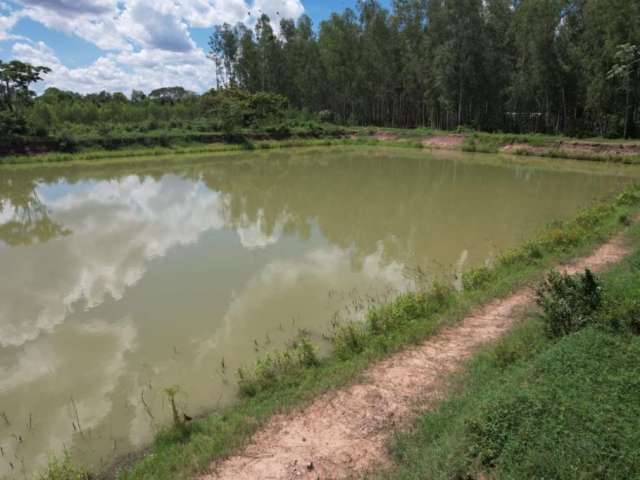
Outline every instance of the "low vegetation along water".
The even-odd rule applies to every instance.
[[[489,261],[503,249],[517,245],[548,222],[568,217],[596,198],[616,193],[636,174],[630,170],[608,171],[569,162],[550,170],[539,165],[498,162],[493,157],[449,152],[431,156],[419,151],[362,148],[227,154],[199,160],[148,162],[18,168],[0,170],[0,434],[0,477],[22,478],[46,464],[49,455],[68,450],[75,459],[96,468],[147,444],[157,429],[170,421],[172,414],[165,389],[177,387],[180,410],[194,416],[235,400],[237,368],[251,364],[263,352],[282,346],[303,330],[319,345],[333,323],[360,318],[367,307],[438,277],[456,283],[454,272]]]

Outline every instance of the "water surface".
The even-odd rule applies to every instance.
[[[95,467],[148,443],[154,431],[168,420],[170,414],[162,389],[179,384],[181,408],[194,415],[233,401],[236,368],[253,363],[256,356],[293,338],[300,329],[308,330],[317,342],[334,319],[359,319],[363,299],[384,300],[425,280],[422,272],[453,280],[453,272],[488,261],[505,248],[515,246],[551,220],[568,217],[593,200],[617,192],[629,179],[625,173],[605,174],[605,168],[585,167],[569,162],[553,169],[500,161],[484,156],[449,153],[434,157],[424,152],[393,149],[330,149],[218,155],[201,161],[122,162],[110,165],[0,169],[0,415],[0,477],[21,478],[46,462],[48,455],[68,449],[75,458]]]

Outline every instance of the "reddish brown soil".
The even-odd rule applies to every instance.
[[[562,141],[546,146],[536,146],[523,143],[517,143],[508,145],[501,148],[501,152],[510,153],[526,152],[532,154],[547,154],[554,151],[559,151],[587,156],[591,155],[620,156],[640,155],[640,144],[634,143],[603,143],[584,141]]]
[[[211,472],[203,476],[201,480],[342,479],[360,475],[373,467],[388,464],[389,460],[385,446],[392,432],[413,418],[416,408],[425,409],[447,392],[447,381],[479,347],[498,338],[510,328],[518,311],[531,306],[531,289],[525,288],[505,298],[495,300],[485,305],[461,321],[415,347],[406,349],[370,367],[364,374],[358,383],[323,394],[306,407],[289,414],[275,416],[254,436],[242,451],[211,466]],[[599,248],[590,255],[562,267],[567,272],[574,273],[588,267],[596,271],[622,259],[629,252],[621,235]]]
[[[389,141],[398,139],[398,135],[388,132],[378,132],[375,134],[375,138],[380,141]]]
[[[422,142],[423,146],[428,148],[451,149],[457,149],[461,148],[466,138],[466,135],[454,134],[450,134],[452,135],[434,136],[425,138]]]

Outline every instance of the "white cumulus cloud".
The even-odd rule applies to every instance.
[[[203,47],[196,44],[191,35],[192,28],[211,28],[217,24],[245,22],[250,25],[263,13],[269,14],[276,28],[280,18],[298,18],[305,10],[300,0],[23,0],[19,0],[14,8],[4,3],[0,9],[0,41],[15,42],[10,48],[13,58],[49,66],[54,70],[40,87],[53,86],[85,92],[92,92],[104,90],[130,92],[133,88],[148,91],[162,86],[177,85],[200,92],[215,86],[215,71]],[[37,42],[15,35],[12,31],[22,17],[39,23],[52,30],[75,36],[93,44],[102,51],[102,55],[90,65],[79,68],[66,67],[65,59],[55,55],[56,45]]]

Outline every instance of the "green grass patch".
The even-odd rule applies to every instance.
[[[69,455],[66,452],[62,459],[51,458],[49,461],[48,466],[45,472],[37,476],[37,480],[91,480],[91,476],[88,471],[77,467],[73,464]]]

